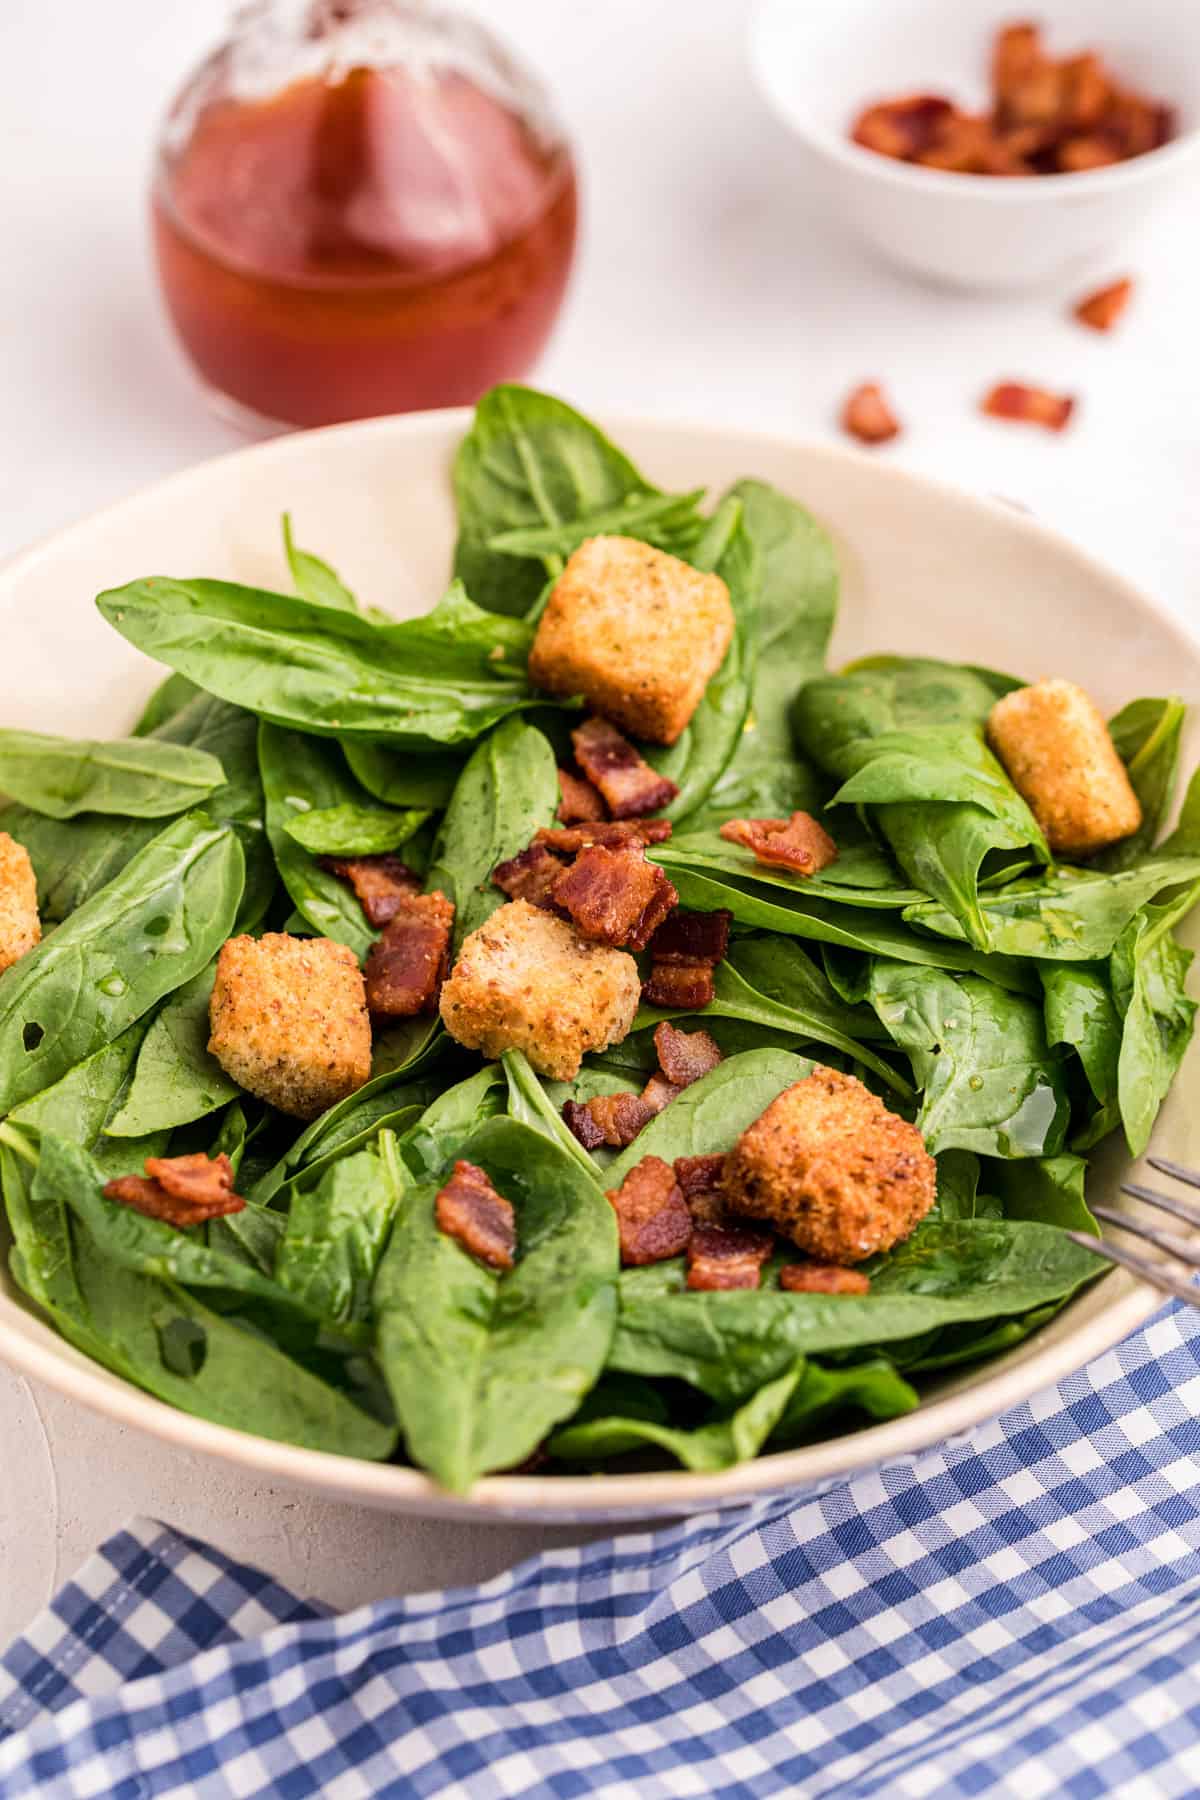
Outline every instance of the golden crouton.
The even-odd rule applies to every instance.
[[[41,932],[37,903],[36,880],[28,852],[6,832],[0,831],[0,973],[40,942]]]
[[[208,1047],[227,1074],[246,1090],[285,1113],[310,1120],[363,1085],[371,1073],[371,1035],[363,978],[353,951],[328,939],[269,933],[258,939],[243,935],[227,941],[220,951],[210,1005],[211,1036]]]
[[[601,536],[586,541],[570,557],[541,618],[528,663],[532,683],[558,695],[584,695],[596,712],[642,739],[661,744],[673,744],[690,721],[709,680],[723,660],[733,634],[734,617],[727,586],[718,575],[701,573],[679,559],[625,536]]]
[[[936,1166],[915,1126],[894,1115],[857,1079],[818,1065],[808,1077],[784,1091],[742,1135],[726,1160],[722,1190],[730,1209],[768,1222],[814,1258],[843,1265],[856,1263],[905,1239],[930,1209],[936,1195]]]
[[[1064,679],[1050,679],[1009,692],[992,707],[987,724],[988,739],[1015,786],[1029,805],[1052,851],[1067,856],[1087,857],[1134,833],[1142,823],[1142,810],[1098,708],[1083,689]]]
[[[461,1043],[494,1059],[510,1048],[521,1049],[537,1072],[554,1079],[570,1080],[578,1073],[584,1052],[603,1050],[627,1036],[640,1001],[640,976],[631,954],[585,941],[566,921],[521,899],[504,905],[464,940],[455,966],[441,993],[440,1012],[447,1030]]]

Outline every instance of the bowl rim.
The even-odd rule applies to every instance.
[[[856,174],[881,179],[909,192],[972,197],[1002,206],[1024,199],[1047,204],[1069,195],[1096,197],[1104,192],[1138,185],[1168,166],[1185,160],[1200,147],[1200,124],[1179,131],[1165,143],[1138,156],[1102,168],[1035,176],[991,176],[930,168],[888,157],[811,122],[804,111],[789,105],[776,80],[766,41],[775,13],[794,10],[789,0],[756,0],[747,28],[746,51],[752,77],[775,117],[816,152]]]
[[[1119,1342],[1164,1304],[1159,1291],[1117,1269],[1100,1275],[1110,1302],[1094,1319],[1061,1342],[1036,1350],[1037,1334],[989,1365],[980,1379],[901,1416],[818,1444],[772,1453],[712,1474],[670,1469],[646,1473],[582,1475],[493,1474],[484,1477],[466,1494],[451,1494],[420,1469],[307,1449],[238,1430],[181,1411],[104,1369],[60,1337],[31,1303],[0,1293],[0,1362],[115,1421],[186,1449],[216,1457],[266,1479],[395,1512],[489,1521],[598,1524],[736,1507],[795,1488],[804,1493],[944,1445],[1066,1377]],[[615,436],[649,431],[716,439],[734,436],[747,444],[874,469],[899,486],[940,496],[971,513],[1003,519],[1008,530],[1075,559],[1087,573],[1120,593],[1133,609],[1147,614],[1191,656],[1200,656],[1200,640],[1168,608],[1060,532],[998,499],[968,493],[954,484],[874,459],[864,450],[801,439],[796,434],[695,419],[601,412],[600,423]],[[371,419],[287,434],[222,453],[164,477],[39,539],[0,565],[4,588],[72,538],[84,535],[100,522],[164,496],[203,495],[204,488],[250,460],[283,460],[305,452],[311,441],[354,436],[429,436],[436,445],[462,434],[473,409],[456,408]]]

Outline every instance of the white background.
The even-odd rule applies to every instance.
[[[916,288],[839,241],[796,188],[788,138],[761,107],[745,71],[746,0],[495,0],[487,14],[547,75],[574,130],[584,178],[584,244],[566,315],[536,378],[589,410],[684,415],[828,438],[844,391],[863,377],[885,379],[908,430],[881,455],[1025,505],[1065,530],[1198,624],[1196,491],[1200,467],[1200,267],[1196,195],[1187,195],[1117,258],[1058,290],[1018,299],[966,299]],[[156,123],[171,89],[222,29],[222,0],[2,0],[0,29],[0,555],[170,471],[233,446],[233,433],[205,411],[159,313],[146,242],[146,184]],[[0,1641],[20,1627],[95,1543],[135,1511],[157,1514],[336,1604],[482,1577],[564,1534],[396,1520],[275,1490],[129,1434],[0,1369]],[[1079,394],[1078,420],[1062,439],[979,417],[977,397],[999,377],[1018,377]],[[1103,339],[1070,323],[1066,303],[1090,282],[1128,271],[1140,279],[1136,304],[1118,334]]]

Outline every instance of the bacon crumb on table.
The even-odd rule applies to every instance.
[[[786,1265],[779,1272],[780,1288],[790,1292],[835,1295],[866,1295],[870,1289],[869,1278],[859,1270],[827,1264],[808,1263]]]
[[[599,791],[591,782],[567,769],[560,767],[556,770],[561,795],[556,815],[563,825],[600,821],[608,817],[605,802]]]
[[[876,445],[889,441],[900,434],[901,425],[878,383],[869,382],[859,385],[847,397],[841,413],[841,425],[847,433],[863,444]]]
[[[442,892],[409,895],[367,955],[364,970],[368,1010],[378,1017],[405,1017],[431,1013],[437,1010],[439,991],[448,969],[450,938],[455,908]]]
[[[1123,278],[1081,299],[1072,310],[1077,321],[1098,332],[1106,333],[1112,330],[1126,310],[1133,292],[1133,281],[1129,278]]]
[[[617,1215],[622,1265],[640,1266],[664,1260],[679,1254],[687,1247],[692,1233],[692,1218],[671,1166],[656,1156],[646,1156],[628,1173],[619,1189],[608,1191],[607,1196]]]
[[[770,1234],[738,1225],[706,1223],[695,1225],[688,1247],[687,1288],[700,1291],[716,1291],[759,1288],[762,1266],[772,1252],[773,1240]]]
[[[1034,424],[1056,432],[1064,430],[1073,415],[1075,401],[1072,396],[1056,395],[1048,391],[1013,382],[1004,382],[994,386],[981,401],[981,409],[985,414],[1007,420]]]
[[[568,865],[544,844],[535,842],[526,849],[495,867],[492,876],[493,884],[513,899],[521,899],[550,911],[556,910],[552,891]]]
[[[245,1209],[245,1200],[233,1191],[233,1169],[229,1157],[223,1153],[214,1158],[198,1153],[170,1158],[150,1157],[145,1160],[145,1176],[127,1175],[107,1182],[103,1190],[105,1197],[165,1223],[183,1229]]]
[[[455,1162],[452,1177],[436,1195],[435,1212],[437,1228],[444,1234],[453,1238],[473,1257],[492,1269],[507,1270],[513,1268],[516,1243],[515,1214],[511,1203],[499,1194],[484,1170],[464,1159]]]
[[[798,810],[788,819],[733,819],[721,824],[719,834],[722,839],[739,844],[752,851],[757,860],[767,866],[780,867],[810,877],[837,860],[837,846],[820,824],[808,813]]]
[[[679,900],[677,892],[660,866],[647,862],[641,845],[628,845],[615,850],[596,845],[581,851],[573,865],[560,877],[553,890],[554,903],[569,915],[579,931],[588,939],[615,948],[644,949],[655,931]]]
[[[602,796],[615,820],[644,816],[656,812],[676,798],[679,791],[675,783],[657,773],[643,758],[632,743],[610,721],[593,716],[571,734],[579,767]]]
[[[374,927],[384,926],[393,918],[408,895],[420,893],[421,879],[395,854],[383,853],[356,857],[321,856],[317,860],[322,868],[349,883],[360,903],[367,921]]]

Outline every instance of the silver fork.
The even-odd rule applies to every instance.
[[[1111,1240],[1073,1231],[1067,1234],[1080,1245],[1126,1269],[1159,1290],[1194,1305],[1200,1305],[1200,1289],[1183,1275],[1174,1273],[1159,1260],[1141,1257]],[[1136,1216],[1097,1203],[1091,1209],[1096,1218],[1149,1245],[1190,1269],[1200,1269],[1200,1243],[1168,1230],[1156,1230]],[[1121,1192],[1178,1219],[1192,1231],[1200,1234],[1200,1207],[1132,1181],[1122,1185]],[[1163,1158],[1151,1156],[1146,1159],[1154,1170],[1194,1189],[1200,1189],[1200,1173]]]

